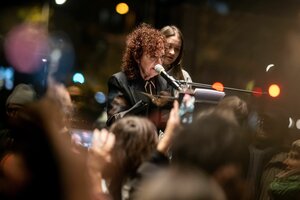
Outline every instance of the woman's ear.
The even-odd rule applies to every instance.
[[[134,59],[139,65],[140,63],[140,56],[136,53],[134,53]]]

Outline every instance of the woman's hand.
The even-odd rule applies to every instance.
[[[115,135],[107,130],[103,128],[100,132],[98,129],[95,129],[93,133],[92,145],[91,146],[89,150],[88,157],[88,165],[89,169],[95,170],[101,172],[105,166],[111,162],[111,152],[114,146],[115,142]]]

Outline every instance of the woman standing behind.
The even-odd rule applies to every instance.
[[[188,72],[183,69],[182,67],[183,49],[184,47],[183,36],[181,32],[176,26],[172,25],[167,25],[169,26],[165,26],[160,30],[162,34],[166,36],[168,47],[169,47],[167,51],[163,60],[163,65],[166,71],[176,79],[179,80],[183,80],[187,82],[192,82],[192,80]]]

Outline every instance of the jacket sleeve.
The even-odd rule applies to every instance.
[[[109,79],[108,84],[108,90],[107,111],[108,119],[105,125],[109,126],[115,121],[125,116],[126,115],[133,114],[133,115],[138,113],[143,110],[148,106],[147,103],[146,103],[141,100],[132,105],[129,98],[128,89],[126,91],[126,87],[128,87],[127,83],[123,81],[122,80],[121,78],[117,78],[117,76],[113,76]]]
[[[108,127],[112,122],[116,120],[115,118],[121,118],[119,117],[118,117],[119,113],[128,109],[129,105],[128,106],[128,101],[124,95],[125,90],[119,80],[114,75],[110,77],[108,81],[108,91],[107,108],[107,112],[108,118],[107,123]]]

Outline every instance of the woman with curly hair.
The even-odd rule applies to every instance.
[[[155,71],[155,66],[158,64],[162,65],[162,60],[166,50],[166,39],[160,31],[147,24],[144,23],[140,25],[127,36],[126,43],[126,47],[123,56],[121,68],[121,71],[111,76],[108,81],[108,91],[107,112],[108,116],[107,125],[109,126],[116,120],[128,115],[136,115],[148,117],[158,128],[163,129],[167,120],[167,115],[163,114],[162,107],[154,104],[149,96],[163,93],[167,94],[171,94],[172,90],[171,86]]]

